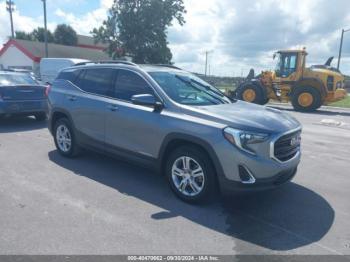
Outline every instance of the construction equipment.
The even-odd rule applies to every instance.
[[[254,70],[251,70],[246,80],[239,85],[234,94],[238,99],[262,105],[267,103],[271,99],[283,102],[291,102],[295,110],[300,111],[313,111],[326,104],[344,99],[347,95],[345,88],[345,78],[337,68],[330,67],[333,57],[329,58],[324,65],[315,65],[308,68],[305,67],[307,53],[305,49],[299,50],[285,50],[279,51],[274,54],[274,59],[278,58],[275,71],[264,71],[257,77],[254,76]]]

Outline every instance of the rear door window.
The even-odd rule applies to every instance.
[[[91,69],[87,69],[82,72],[76,80],[75,83],[77,86],[86,92],[101,95],[107,96],[111,91],[113,87],[112,86],[115,74],[116,71],[114,69],[106,68],[95,68]]]
[[[153,91],[145,80],[137,74],[133,72],[126,70],[124,70],[120,69],[119,71],[118,69],[117,79],[114,90],[114,96],[115,98],[127,101],[131,101],[131,97],[134,95],[145,94],[150,94],[154,95]]]

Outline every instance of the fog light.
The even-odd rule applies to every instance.
[[[239,165],[239,175],[242,183],[245,184],[253,184],[257,181],[256,180],[247,167],[243,166],[244,165]]]

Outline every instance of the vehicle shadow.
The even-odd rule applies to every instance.
[[[34,117],[27,117],[17,116],[19,117],[1,118],[0,119],[0,133],[6,133],[21,132],[35,130],[45,128],[47,127],[47,122],[45,121],[36,121]]]
[[[224,199],[218,198],[208,204],[197,206],[184,203],[176,198],[171,192],[164,177],[133,165],[94,153],[87,153],[77,159],[66,159],[59,155],[57,151],[51,151],[48,155],[50,160],[56,164],[72,172],[76,175],[83,176],[103,184],[120,192],[164,209],[164,211],[150,215],[150,219],[162,220],[180,216],[209,229],[225,234],[239,240],[243,243],[248,243],[272,250],[279,251],[285,251],[308,245],[321,239],[330,229],[334,220],[334,211],[328,202],[318,194],[300,185],[292,183],[273,191],[231,197]]]

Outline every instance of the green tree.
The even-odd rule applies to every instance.
[[[74,29],[70,26],[65,24],[60,24],[59,26],[58,24],[54,32],[54,42],[58,44],[74,46],[77,45],[78,37],[77,39],[77,34]]]
[[[25,40],[33,40],[32,35],[31,33],[27,33],[23,31],[15,31],[15,37],[16,39]]]
[[[31,34],[33,39],[36,41],[43,42],[45,42],[45,29],[41,27],[37,27],[39,28],[33,30]],[[50,43],[54,42],[54,37],[51,31],[48,30],[47,33],[48,38],[48,42]]]
[[[172,55],[168,47],[167,32],[168,27],[171,26],[174,19],[182,26],[185,22],[184,15],[186,12],[184,5],[183,0],[115,0],[113,5],[109,11],[109,16],[103,23],[101,27],[93,29],[92,33],[96,42],[100,41],[109,45],[107,52],[114,58],[126,55],[130,55],[135,63],[171,63]]]

